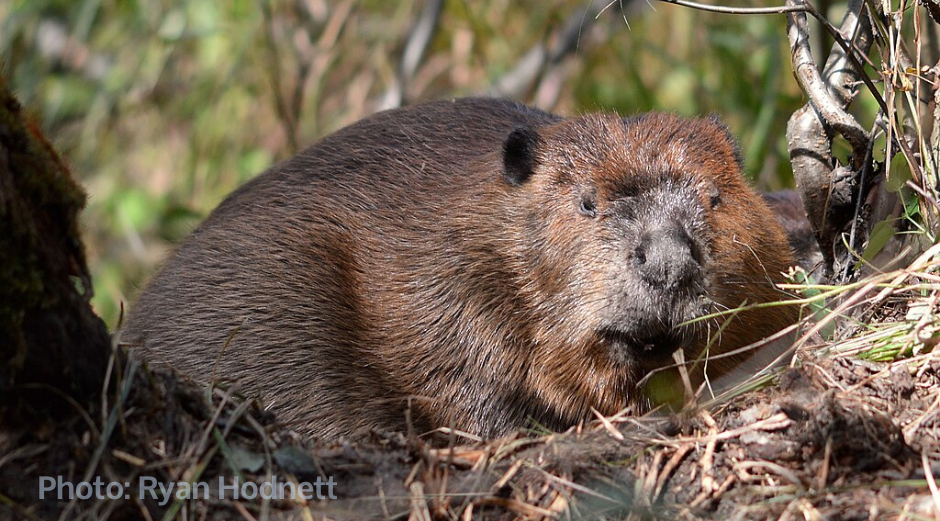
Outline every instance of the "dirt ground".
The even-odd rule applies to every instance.
[[[799,366],[782,374],[777,384],[746,395],[719,409],[669,417],[613,418],[556,435],[523,434],[482,443],[456,438],[448,445],[434,447],[417,438],[376,433],[369,444],[315,447],[276,423],[274,418],[216,388],[210,396],[171,374],[128,366],[111,407],[60,421],[0,430],[0,520],[13,519],[410,519],[841,519],[926,519],[940,514],[940,498],[932,476],[940,469],[939,360],[921,364],[915,372],[909,363],[877,364],[852,358],[802,353]],[[236,474],[242,482],[321,482],[320,498],[231,499],[231,492],[219,498],[219,475],[229,484]],[[124,498],[57,500],[53,491],[39,500],[40,477],[61,477],[63,482],[125,483]],[[164,500],[158,492],[141,494],[146,476],[161,482],[207,482],[211,490],[197,498]]]

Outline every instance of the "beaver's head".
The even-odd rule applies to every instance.
[[[723,320],[713,319],[682,325],[710,312],[781,298],[772,283],[792,260],[784,234],[764,204],[744,180],[736,144],[724,126],[714,119],[684,119],[660,113],[625,119],[611,115],[592,115],[537,129],[517,128],[507,139],[504,152],[505,179],[531,203],[511,218],[522,221],[525,288],[546,312],[545,328],[579,343],[587,336],[597,352],[615,364],[641,370],[664,365],[675,350],[683,346],[691,355],[705,345],[710,333],[717,335]],[[722,349],[741,347],[774,332],[779,324],[738,329]]]

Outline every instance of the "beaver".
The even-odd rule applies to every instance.
[[[794,190],[780,190],[773,192],[767,192],[762,195],[786,233],[797,264],[808,272],[820,276],[823,263],[823,257],[814,232],[807,216],[798,192]]]
[[[355,438],[373,430],[426,432],[443,426],[489,438],[533,424],[560,430],[592,417],[592,409],[608,416],[628,407],[649,407],[649,397],[638,384],[647,374],[672,362],[672,352],[682,348],[687,360],[737,349],[773,334],[797,320],[796,310],[780,306],[741,313],[727,323],[718,318],[694,321],[708,313],[786,297],[774,285],[793,261],[785,234],[760,196],[745,182],[735,140],[717,119],[685,119],[656,112],[630,117],[601,112],[568,119],[508,100],[474,98],[434,102],[378,113],[334,133],[237,189],[188,237],[140,295],[120,336],[153,363],[170,365],[199,380],[236,380],[300,431],[324,440]],[[736,362],[731,356],[706,364],[717,375]]]

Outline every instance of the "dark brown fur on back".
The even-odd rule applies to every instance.
[[[787,234],[791,247],[794,252],[796,263],[807,271],[812,272],[818,271],[822,265],[823,257],[798,192],[794,190],[783,190],[762,194],[765,200],[776,216],[778,221]]]
[[[695,359],[720,321],[677,327],[682,322],[711,311],[782,298],[773,285],[792,262],[786,237],[759,196],[743,180],[734,144],[720,123],[653,114],[627,119],[604,113],[567,120],[505,100],[470,99],[433,103],[380,113],[335,133],[237,190],[188,238],[141,295],[121,336],[154,362],[170,364],[199,379],[236,379],[300,429],[324,438],[360,435],[372,427],[403,430],[407,406],[419,431],[445,426],[490,437],[535,422],[560,429],[590,417],[592,407],[607,415],[646,400],[635,384],[679,347]],[[723,330],[715,350],[727,352],[768,336],[796,320],[795,310],[775,308],[740,315]],[[708,365],[717,374],[728,371],[731,360]]]

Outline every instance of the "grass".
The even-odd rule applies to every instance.
[[[533,437],[475,441],[455,434],[451,447],[430,447],[414,437],[377,437],[374,444],[338,449],[306,446],[328,470],[345,469],[352,492],[337,509],[362,509],[387,517],[462,518],[495,510],[529,520],[578,515],[633,519],[648,515],[693,519],[702,511],[746,512],[749,517],[839,517],[847,512],[915,515],[934,487],[929,458],[937,459],[935,347],[940,338],[937,222],[935,161],[919,117],[914,132],[917,156],[895,156],[879,141],[892,190],[899,194],[914,251],[925,251],[899,268],[872,268],[860,279],[843,285],[815,285],[806,280],[784,288],[804,293],[795,304],[811,305],[816,321],[806,320],[788,390],[767,386],[778,373],[757,372],[713,400],[673,417],[613,416],[558,434],[537,430]],[[114,326],[122,307],[167,251],[236,186],[313,139],[368,114],[390,84],[418,2],[306,2],[308,13],[289,2],[267,2],[268,13],[250,1],[121,3],[114,0],[17,0],[0,3],[0,57],[20,96],[73,165],[92,197],[84,221],[97,290],[96,309]],[[775,188],[790,183],[783,132],[787,117],[804,100],[786,70],[787,56],[781,18],[721,17],[658,4],[656,8],[628,12],[629,30],[618,13],[606,17],[561,66],[559,93],[548,106],[567,113],[602,108],[633,112],[659,108],[685,114],[720,113],[740,137],[747,166],[762,187]],[[85,413],[87,426],[3,456],[0,471],[22,461],[22,468],[47,469],[77,461],[40,460],[59,442],[68,454],[85,454],[83,478],[100,471],[117,480],[147,472],[174,480],[194,480],[227,472],[258,480],[283,470],[271,456],[280,448],[304,444],[294,436],[256,418],[258,410],[224,390],[178,394],[174,377],[130,367],[113,394],[103,392],[99,418]],[[448,5],[440,30],[412,84],[414,100],[481,92],[512,68],[526,49],[546,39],[584,2],[483,1]],[[892,107],[919,115],[918,97],[900,79],[919,73],[890,58],[888,45],[872,51],[887,67],[884,97]],[[907,14],[896,27],[878,27],[887,42],[922,42],[912,19],[921,11],[897,6]],[[216,502],[210,506],[222,515],[264,518],[271,504]],[[262,471],[246,472],[232,447],[237,446],[263,459]],[[178,500],[165,516],[197,517],[204,505]],[[39,518],[6,492],[0,502],[23,518]],[[924,468],[924,480],[896,479],[911,461]],[[90,519],[114,505],[80,505],[81,514]],[[873,102],[862,94],[856,110],[874,120]],[[305,517],[318,517],[323,504],[295,504]],[[57,51],[48,45],[61,33],[70,45]],[[277,107],[299,96],[296,113]],[[923,194],[909,187],[920,171]],[[372,469],[385,464],[378,488]],[[881,247],[871,247],[862,257],[873,260]],[[864,473],[857,463],[882,462]],[[303,82],[302,63],[314,67]],[[891,375],[909,374],[913,385]],[[886,363],[869,367],[858,358]],[[902,452],[914,446],[920,458]],[[878,490],[860,498],[857,490]]]

